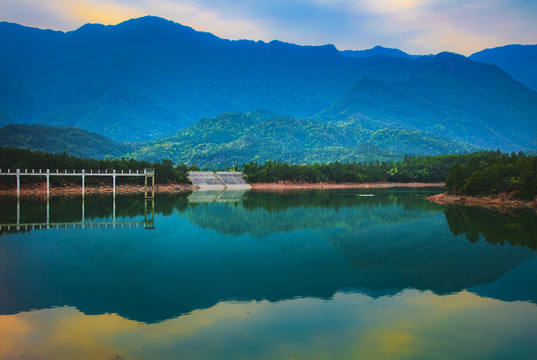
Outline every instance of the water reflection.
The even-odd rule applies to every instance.
[[[22,200],[12,197],[2,199],[2,206],[0,212],[0,235],[7,233],[27,232],[33,230],[41,230],[53,228],[74,228],[137,227],[141,226],[147,229],[154,229],[155,202],[154,198],[131,195],[115,197],[89,195],[85,197],[55,197],[44,199],[30,197]],[[180,201],[186,202],[186,193],[174,197],[174,204],[180,207]],[[169,205],[164,196],[161,200],[164,206]],[[160,209],[160,213],[171,212],[166,207],[164,210]],[[118,221],[117,217],[123,219]]]
[[[157,196],[154,203],[154,231],[133,228],[53,229],[20,233],[4,233],[0,238],[0,316],[0,340],[0,347],[8,358],[35,343],[34,352],[55,354],[50,358],[112,358],[117,355],[133,358],[175,358],[179,352],[187,358],[218,358],[217,351],[226,351],[230,358],[276,358],[280,357],[333,358],[338,354],[343,358],[389,358],[391,349],[410,358],[431,358],[431,348],[449,350],[451,355],[464,351],[472,355],[472,342],[486,344],[487,330],[505,325],[505,332],[493,334],[501,351],[519,345],[522,350],[534,349],[526,343],[528,334],[536,333],[537,273],[535,214],[524,212],[505,215],[467,208],[445,208],[422,199],[437,190],[373,190],[375,196],[359,196],[373,191],[336,191],[196,193]],[[116,196],[115,215],[116,222],[142,220],[146,209],[143,196]],[[86,197],[84,216],[86,222],[109,221],[115,213],[109,197]],[[50,219],[56,221],[79,221],[81,210],[79,199],[51,198]],[[31,222],[43,218],[44,203],[22,202],[21,220]],[[6,201],[0,211],[1,223],[11,218],[15,203]],[[441,338],[448,336],[459,346],[451,347]],[[75,330],[87,341],[71,337]]]
[[[339,289],[355,289],[374,296],[396,293],[408,287],[443,294],[493,282],[535,255],[530,248],[494,246],[486,242],[472,243],[452,235],[444,218],[443,207],[423,201],[423,193],[418,191],[379,191],[375,197],[360,197],[348,192],[300,192],[282,195],[273,193],[243,193],[243,202],[189,202],[189,194],[156,197],[155,209],[158,226],[153,234],[139,233],[137,229],[94,229],[81,232],[76,229],[53,230],[32,235],[0,238],[3,262],[1,268],[4,292],[0,299],[0,311],[10,313],[54,306],[73,305],[89,314],[113,312],[134,320],[156,322],[195,310],[212,306],[221,300],[233,298],[277,301],[297,297],[329,298]],[[139,197],[118,197],[116,208],[118,219],[141,217],[144,199]],[[110,199],[97,197],[87,201],[86,216],[94,220],[110,218]],[[56,199],[54,217],[74,217],[74,200]],[[82,287],[79,279],[85,279]]]
[[[445,211],[445,216],[451,232],[456,236],[462,235],[471,242],[475,243],[482,239],[491,244],[520,246],[529,248],[535,250],[537,249],[537,217],[532,209],[527,208],[511,209],[506,212],[501,212],[479,207],[455,206],[449,206]]]

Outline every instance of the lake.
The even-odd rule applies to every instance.
[[[154,201],[145,201],[143,194],[78,198],[54,197],[48,200],[0,198],[0,359],[463,359],[534,359],[537,355],[537,215],[528,209],[499,212],[473,207],[446,207],[423,200],[441,189],[423,189],[373,189],[270,192],[259,191],[193,192],[157,195]]]

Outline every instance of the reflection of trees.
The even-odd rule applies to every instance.
[[[437,210],[440,208],[435,204],[422,199],[430,194],[431,190],[413,189],[406,190],[383,189],[352,189],[350,190],[292,190],[281,193],[275,192],[252,191],[245,194],[243,201],[243,207],[247,209],[252,210],[261,208],[270,212],[285,210],[291,208],[298,208],[302,207],[313,208],[326,208],[337,210],[344,208],[359,206],[378,206],[399,205],[406,209]],[[365,198],[358,195],[370,194],[374,193],[375,196]]]
[[[191,222],[202,228],[214,230],[222,234],[241,235],[246,234],[257,237],[265,237],[281,232],[289,232],[306,229],[337,228],[349,230],[356,229],[363,229],[378,224],[384,224],[403,223],[422,218],[429,218],[436,213],[417,210],[413,211],[404,211],[402,207],[397,205],[389,206],[383,206],[365,203],[359,206],[339,208],[341,209],[325,208],[291,207],[275,211],[269,211],[262,208],[254,209],[246,209],[240,205],[236,206],[232,204],[222,203],[211,203],[207,204],[199,204],[195,207],[190,207],[184,214]]]
[[[479,207],[449,206],[445,211],[445,217],[452,233],[456,236],[462,235],[467,238],[470,242],[475,243],[482,237],[489,243],[502,245],[507,244],[518,246],[527,247],[531,249],[537,249],[537,217],[531,209],[514,209],[504,214],[484,208]]]
[[[236,235],[247,234],[258,237],[264,237],[279,232],[289,232],[304,229],[317,229],[326,227],[348,229],[355,229],[367,227],[373,224],[402,223],[413,220],[434,216],[435,212],[430,210],[441,211],[442,207],[423,200],[424,195],[419,191],[404,191],[398,192],[373,190],[376,196],[368,197],[361,197],[357,195],[363,192],[349,191],[294,191],[283,194],[274,192],[247,192],[242,203],[211,203],[191,205],[184,215],[193,223],[202,228],[212,229],[220,233]]]

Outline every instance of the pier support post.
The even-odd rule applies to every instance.
[[[17,174],[16,176],[17,190],[17,198],[21,197],[20,196],[20,169],[18,169],[16,170]]]
[[[154,198],[155,190],[155,174],[154,169],[150,169],[146,168],[145,170],[144,168],[144,190],[145,198]],[[149,176],[151,179],[151,195],[148,195],[148,180]]]
[[[47,169],[46,182],[46,186],[47,186],[46,191],[47,199],[49,196],[50,180],[50,174],[49,176],[50,171],[51,170]]]
[[[85,192],[85,171],[86,170],[82,169],[82,198],[84,198]]]
[[[115,199],[116,191],[116,174],[115,176],[116,171],[114,168],[113,173],[113,196]]]

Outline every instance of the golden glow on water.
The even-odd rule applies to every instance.
[[[268,359],[283,358],[324,359],[391,359],[395,357],[404,359],[431,358],[454,358],[499,357],[514,353],[519,358],[531,358],[537,351],[534,335],[537,330],[537,306],[524,302],[505,302],[481,297],[465,291],[453,295],[439,296],[429,292],[406,290],[397,295],[374,298],[360,294],[338,293],[330,300],[308,298],[288,300],[272,303],[266,301],[222,302],[208,309],[198,311],[154,324],[147,324],[123,318],[116,314],[86,315],[71,306],[0,316],[0,359],[22,358],[27,359],[113,359],[117,354],[125,359],[204,359]]]

